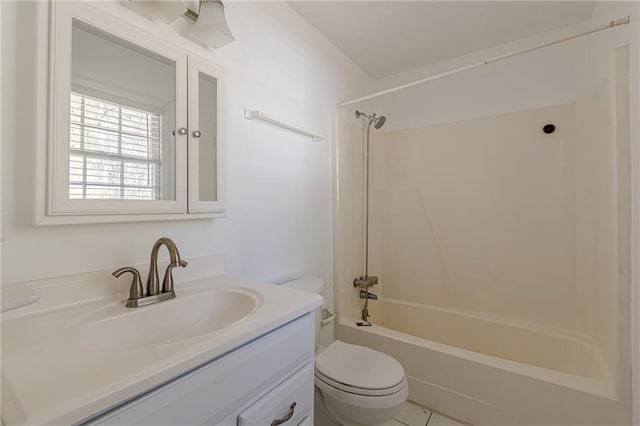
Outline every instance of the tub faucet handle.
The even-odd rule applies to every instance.
[[[378,283],[378,277],[376,276],[366,276],[354,279],[353,284],[354,287],[358,287],[364,290],[367,290]]]

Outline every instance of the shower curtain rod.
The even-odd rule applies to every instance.
[[[398,91],[455,74],[503,60],[515,56],[551,46],[598,32],[619,26],[630,24],[630,16],[625,16],[611,21],[606,25],[584,32],[576,34],[557,40],[540,44],[535,46],[514,51],[486,59],[448,71],[434,75],[388,89],[383,90],[369,95],[338,104],[337,108],[348,106],[354,104],[380,96]]]

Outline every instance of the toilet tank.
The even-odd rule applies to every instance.
[[[317,294],[323,297],[324,287],[324,282],[322,279],[314,277],[306,277],[283,283],[282,285],[286,287],[308,292]],[[316,309],[314,313],[315,329],[315,348],[317,352],[320,347],[320,339],[322,319],[322,313],[324,306],[324,305]]]

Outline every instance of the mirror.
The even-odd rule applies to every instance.
[[[79,21],[72,19],[71,82],[69,128],[69,199],[84,200],[176,200],[176,138],[173,133],[176,126],[176,63],[172,60]]]
[[[224,132],[224,109],[219,106],[224,105],[223,72],[219,67],[193,55],[189,59],[189,102],[190,106],[188,119],[190,132],[189,151],[189,195],[188,200],[189,212],[223,212],[225,196],[224,173],[225,169]]]
[[[198,72],[199,104],[199,135],[198,139],[199,183],[199,201],[217,201],[217,196],[217,158],[216,158],[217,146],[217,79],[202,72]]]

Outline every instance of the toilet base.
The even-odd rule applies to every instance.
[[[317,387],[314,387],[314,426],[340,426],[340,423],[338,422],[330,415],[325,406],[323,398],[322,393]]]
[[[370,426],[383,425],[392,419],[400,411],[403,404],[407,399],[408,395],[408,389],[406,386],[396,397],[401,404],[396,403],[393,407],[385,407],[384,409],[358,408],[366,411],[357,416],[367,423],[357,423],[341,420],[339,416],[335,414],[328,408],[321,390],[316,386],[314,386],[314,426]],[[385,417],[380,420],[379,416]]]

